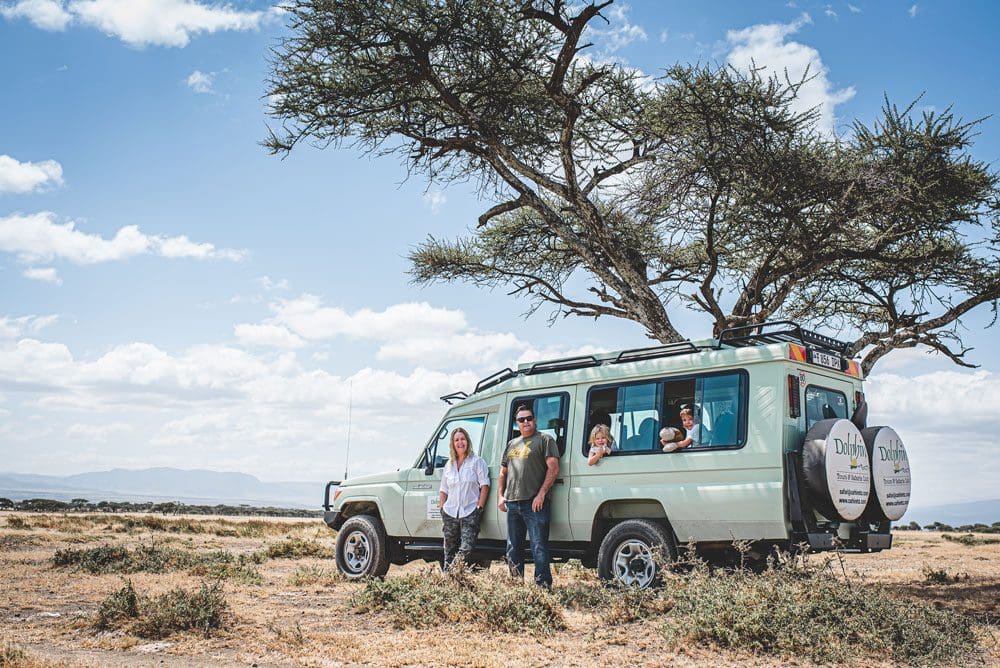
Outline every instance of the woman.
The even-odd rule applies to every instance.
[[[456,559],[466,560],[473,548],[478,535],[480,522],[489,492],[489,473],[485,460],[473,453],[469,433],[459,426],[450,433],[450,459],[443,472],[440,486],[439,505],[443,521],[444,555],[443,567],[446,572]]]

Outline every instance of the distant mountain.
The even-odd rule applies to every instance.
[[[193,504],[241,504],[303,508],[316,508],[321,505],[325,482],[264,482],[251,475],[234,472],[220,472],[205,470],[182,470],[170,468],[152,468],[138,470],[118,469],[65,476],[53,476],[0,472],[0,496],[17,500],[39,497],[68,501],[74,498],[84,498],[90,501],[176,501]]]
[[[954,504],[909,508],[900,523],[915,521],[922,526],[937,521],[954,526],[968,524],[983,523],[988,525],[1000,520],[1000,498],[980,501]]]

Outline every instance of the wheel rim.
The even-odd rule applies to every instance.
[[[656,566],[652,551],[647,544],[638,540],[632,539],[621,543],[614,553],[613,568],[614,579],[624,585],[645,588],[653,582],[656,572]]]
[[[369,540],[361,531],[354,531],[347,536],[344,542],[343,552],[344,562],[348,570],[353,573],[361,573],[366,569],[371,560],[371,552]]]

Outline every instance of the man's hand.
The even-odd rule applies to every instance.
[[[505,498],[502,496],[498,496],[498,507],[501,512],[507,512],[507,507]]]
[[[536,512],[540,512],[544,506],[545,498],[544,494],[540,493],[533,498],[532,503],[532,511]]]

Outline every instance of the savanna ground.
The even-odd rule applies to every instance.
[[[802,665],[851,661],[870,665],[937,662],[947,665],[1000,665],[1000,540],[986,534],[957,542],[939,533],[897,532],[892,551],[825,561],[813,554],[811,568],[824,571],[838,583],[826,592],[880,590],[884,606],[846,619],[848,627],[865,626],[874,618],[915,610],[920,614],[895,629],[895,643],[917,653],[892,655],[882,651],[841,655],[807,650],[840,634],[866,631],[842,629],[821,602],[800,600],[823,582],[795,589],[802,575],[761,581],[749,574],[738,580],[709,574],[669,576],[664,589],[653,597],[609,591],[596,583],[593,572],[574,565],[556,566],[554,594],[508,584],[499,564],[486,573],[449,580],[436,576],[424,562],[391,568],[385,583],[348,583],[338,578],[332,554],[333,534],[320,520],[183,517],[150,515],[0,513],[0,666],[289,665],[561,665]],[[742,629],[749,599],[726,598],[735,589],[750,597],[775,597],[775,605],[794,606],[784,611],[763,611],[765,626]],[[923,646],[924,629],[942,633],[932,644],[963,636],[959,653],[941,653]],[[797,624],[813,634],[785,642],[780,633]],[[778,629],[754,647],[744,638],[760,636],[768,621]],[[849,608],[861,598],[835,604]],[[523,617],[506,614],[515,607]]]

